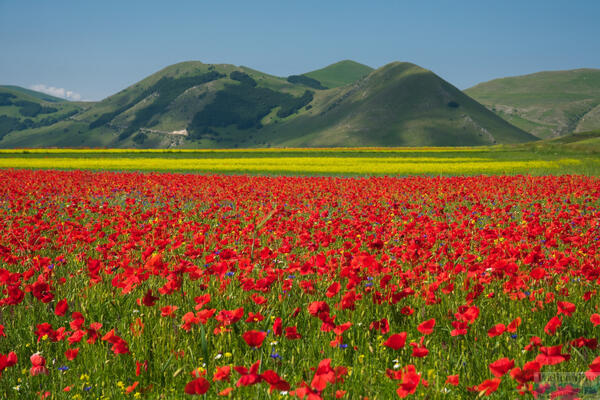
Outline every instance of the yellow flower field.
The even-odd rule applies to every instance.
[[[284,157],[249,158],[234,157],[226,158],[200,158],[132,157],[110,158],[93,157],[89,158],[58,157],[41,158],[13,157],[9,158],[0,158],[0,168],[73,169],[118,170],[164,170],[231,172],[301,173],[328,174],[387,174],[391,175],[438,174],[451,175],[480,173],[485,174],[506,174],[526,172],[534,169],[559,170],[567,166],[577,166],[582,161],[570,158],[553,161],[536,160],[514,161],[500,161],[492,159],[461,157],[454,158],[440,157]]]

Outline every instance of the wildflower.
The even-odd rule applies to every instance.
[[[200,377],[187,383],[184,390],[186,394],[195,395],[201,395],[207,392],[210,387],[210,384],[204,377]]]
[[[261,332],[253,330],[251,330],[246,332],[241,336],[244,340],[250,347],[259,348],[261,347],[263,342],[267,335],[267,333],[265,332]]]
[[[399,334],[393,334],[382,344],[385,346],[394,349],[392,350],[397,350],[403,347],[404,347],[406,340],[407,336],[407,332],[402,332]]]
[[[43,357],[38,353],[34,353],[30,358],[32,365],[30,372],[31,375],[34,376],[41,374],[48,375],[49,371],[48,370],[45,366],[46,365],[46,361],[44,357]]]

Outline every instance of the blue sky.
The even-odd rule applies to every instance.
[[[236,1],[214,0],[177,1],[125,0],[116,1],[0,0],[0,83],[32,87],[76,98],[99,100],[124,88],[168,65],[187,60],[244,65],[269,73],[282,76],[310,71],[343,59],[351,59],[377,68],[391,61],[410,61],[432,70],[461,89],[494,78],[550,70],[578,68],[600,68],[600,0],[493,1],[483,0],[394,1],[284,1]]]

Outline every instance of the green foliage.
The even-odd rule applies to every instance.
[[[287,81],[294,84],[299,84],[313,88],[319,90],[324,90],[328,88],[324,86],[317,80],[304,75],[290,75],[292,76],[288,76]]]
[[[457,108],[461,105],[459,103],[453,100],[447,103],[447,106],[451,108]]]
[[[196,114],[188,127],[188,131],[192,133],[190,138],[198,138],[211,127],[226,127],[233,124],[239,129],[260,128],[262,119],[275,107],[281,107],[277,115],[282,118],[289,116],[313,100],[313,93],[307,90],[301,97],[295,97],[287,93],[279,92],[266,88],[256,87],[246,83],[238,85],[226,85],[224,90],[217,92],[215,99],[202,110]]]
[[[142,145],[147,138],[147,136],[144,132],[140,132],[132,138],[133,141],[139,145]]]
[[[0,115],[0,139],[4,137],[7,134],[14,130],[19,130],[25,128],[25,126],[19,119],[2,115]]]
[[[245,84],[254,87],[257,85],[256,81],[247,74],[239,71],[234,71],[229,74],[230,79],[238,81],[243,84]]]
[[[55,108],[51,107],[46,107],[42,106],[38,103],[36,103],[24,100],[18,101],[13,101],[13,104],[19,107],[19,111],[21,115],[29,117],[34,117],[40,114],[46,114],[53,113],[59,110]]]
[[[277,117],[284,118],[293,114],[297,112],[301,108],[310,103],[313,99],[313,92],[306,90],[302,96],[298,98],[294,97],[287,97],[282,100],[280,109],[277,113]]]
[[[0,93],[0,106],[9,106],[13,104],[11,100],[11,99],[16,97],[14,94],[10,93]]]

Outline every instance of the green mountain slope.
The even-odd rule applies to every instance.
[[[0,140],[11,133],[31,129],[37,129],[52,126],[59,122],[67,119],[79,112],[83,108],[78,104],[72,103],[37,92],[13,86],[0,86]]]
[[[479,84],[465,91],[469,95],[511,123],[541,138],[550,138],[564,135],[570,133],[587,131],[600,128],[600,69],[578,69],[576,70],[541,72],[528,75],[498,79]]]
[[[447,82],[431,72],[413,64],[396,62],[389,64],[373,72],[362,80],[334,91],[328,91],[321,96],[316,97],[312,108],[304,114],[277,127],[271,125],[265,129],[265,141],[282,146],[436,146],[479,145],[499,143],[516,143],[535,140],[533,136],[509,124]]]
[[[328,88],[335,88],[350,84],[364,77],[373,71],[373,68],[350,60],[344,60],[330,65],[324,68],[303,74],[304,75],[317,80],[324,86]]]
[[[532,136],[511,125],[431,72],[410,63],[391,63],[345,86],[324,90],[312,81],[280,78],[241,66],[185,62],[170,66],[99,102],[78,109],[76,113],[51,125],[33,126],[6,134],[0,142],[0,147],[122,147],[168,148],[173,147],[219,148],[281,146],[429,146],[480,145],[498,143],[517,143],[534,140]]]
[[[24,88],[19,86],[9,85],[0,85],[0,89],[6,89],[22,93],[28,96],[33,97],[45,102],[67,102],[68,100],[57,97],[44,93]]]

